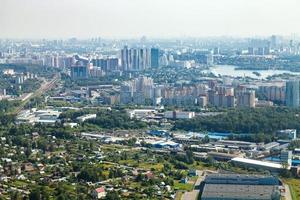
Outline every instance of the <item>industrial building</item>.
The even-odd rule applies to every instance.
[[[297,130],[295,129],[287,129],[283,130],[280,130],[276,132],[276,136],[279,136],[277,137],[282,138],[290,140],[295,140],[297,137]]]
[[[205,183],[202,193],[201,198],[203,200],[265,200],[279,200],[280,198],[280,182],[277,177],[269,176],[252,175],[242,174],[210,174],[205,177],[204,183]]]
[[[266,170],[273,172],[279,172],[284,169],[282,165],[283,164],[270,162],[256,160],[244,158],[238,157],[235,158],[231,159],[231,162],[235,164],[240,166],[252,168]]]
[[[233,154],[228,153],[214,152],[208,152],[208,156],[209,156],[216,160],[221,161],[229,161],[236,157],[241,156],[241,155],[237,153]]]
[[[279,179],[273,176],[254,175],[242,174],[210,174],[205,177],[205,183],[208,184],[231,184],[250,185],[279,185],[280,183]]]
[[[145,118],[154,117],[158,112],[157,110],[153,109],[135,109],[133,110],[129,110],[127,111],[129,115],[130,118],[145,119]]]
[[[160,148],[173,149],[177,149],[181,147],[182,146],[178,143],[174,142],[170,140],[161,140],[157,141],[153,140],[149,140],[145,141],[146,143],[151,145],[155,148]]]
[[[277,186],[269,185],[263,185],[265,186],[257,185],[244,185],[222,184],[206,184],[204,187],[204,191],[203,191],[201,199],[204,200],[279,200],[280,198],[280,193]]]
[[[193,112],[188,112],[172,111],[169,111],[165,112],[164,116],[166,117],[164,118],[171,119],[190,119],[195,117],[195,113]]]
[[[53,124],[59,121],[59,119],[58,119],[61,113],[62,112],[50,109],[42,110],[33,109],[29,110],[25,110],[20,113],[16,118],[16,122],[17,124],[26,123],[34,124],[36,123]]]
[[[255,143],[249,142],[240,141],[228,140],[220,140],[216,142],[217,143],[215,144],[222,145],[227,148],[231,147],[232,148],[236,147],[237,148],[243,150],[256,150],[257,146]]]
[[[277,142],[269,142],[271,143],[264,144],[259,147],[260,150],[265,151],[270,151],[270,150],[280,146],[281,145]]]

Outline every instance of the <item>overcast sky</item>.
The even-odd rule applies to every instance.
[[[300,33],[300,0],[0,0],[0,38],[44,38],[93,37],[97,36],[113,38],[124,37],[140,37],[144,35],[148,37],[171,37],[192,36],[196,37],[229,35],[234,36],[261,36],[274,34],[289,35],[293,33]]]

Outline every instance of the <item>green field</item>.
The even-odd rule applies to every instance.
[[[193,184],[188,184],[190,183],[185,184],[183,183],[179,183],[179,181],[175,181],[174,184],[174,188],[178,190],[182,190],[191,191],[193,188]]]
[[[291,192],[293,200],[299,200],[300,198],[300,179],[285,179],[285,181],[290,187]]]

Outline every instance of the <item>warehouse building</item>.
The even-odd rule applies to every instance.
[[[255,150],[257,149],[257,145],[255,143],[249,142],[240,141],[228,140],[220,140],[215,143],[218,145],[222,145],[227,148],[237,148],[243,150]]]
[[[282,165],[283,164],[270,162],[256,160],[244,158],[238,157],[235,158],[231,159],[231,162],[237,165],[245,167],[253,168],[258,169],[267,170],[271,172],[279,172],[283,170],[284,169]],[[289,166],[288,169],[290,168]]]
[[[280,192],[280,182],[277,177],[269,176],[254,175],[240,174],[210,174],[205,177],[204,183],[205,183],[202,193],[201,198],[203,200],[279,200],[281,195]]]
[[[280,200],[280,193],[277,186],[271,185],[246,185],[224,184],[205,184],[203,192],[201,198],[203,200]]]
[[[250,185],[279,185],[280,183],[279,179],[273,176],[252,175],[244,174],[211,174],[206,176],[205,181],[206,184],[231,184]]]

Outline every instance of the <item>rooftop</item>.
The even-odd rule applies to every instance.
[[[210,174],[205,177],[205,183],[210,184],[214,184],[212,183],[219,184],[229,184],[248,185],[279,185],[279,179],[273,176],[256,175],[246,174]]]
[[[201,199],[229,199],[250,200],[255,199],[259,200],[272,199],[273,196],[276,191],[277,186],[267,185],[241,185],[221,184],[205,184]]]
[[[266,167],[281,169],[284,167],[282,165],[278,163],[274,163],[270,162],[262,161],[250,159],[238,157],[236,157],[231,160],[231,161],[243,163],[250,164],[258,165]]]

